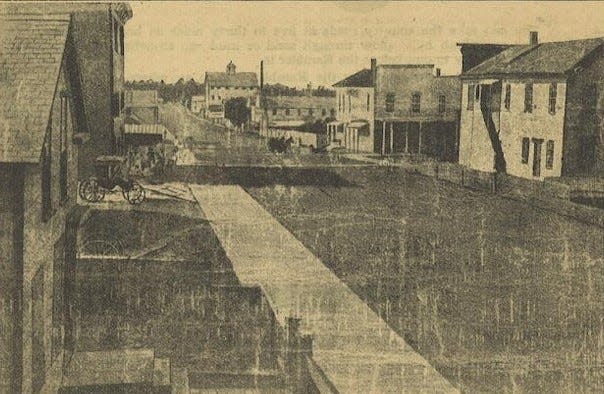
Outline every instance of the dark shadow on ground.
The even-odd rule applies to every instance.
[[[275,185],[296,186],[320,186],[343,187],[352,187],[357,186],[347,180],[340,174],[341,168],[327,166],[323,167],[305,167],[233,166],[212,166],[196,165],[194,166],[180,166],[174,170],[170,177],[172,181],[200,184],[232,184],[247,187],[259,187]]]

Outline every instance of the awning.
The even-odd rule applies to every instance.
[[[327,125],[334,126],[339,126],[343,124],[344,124],[344,122],[338,121],[330,121],[332,122],[328,122]]]
[[[366,126],[368,126],[368,123],[363,121],[353,121],[348,124],[347,127],[350,128],[360,129]]]
[[[167,129],[161,124],[124,124],[124,130],[125,134],[151,134],[165,136]]]

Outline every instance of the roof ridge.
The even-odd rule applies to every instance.
[[[7,21],[45,21],[50,22],[54,21],[59,22],[69,22],[71,19],[71,13],[60,12],[62,13],[56,12],[58,13],[0,13],[0,19]]]

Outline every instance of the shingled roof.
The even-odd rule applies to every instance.
[[[545,43],[534,45],[514,45],[462,74],[468,76],[520,75],[525,74],[537,75],[542,74],[551,75],[564,74],[570,71],[583,60],[592,53],[604,43],[604,38],[587,39]]]
[[[335,87],[373,87],[372,78],[372,73],[370,69],[364,69],[349,76],[333,85]]]
[[[55,92],[69,28],[70,16],[56,14],[48,17],[28,15],[12,15],[0,16],[0,162],[21,163],[37,163],[40,159],[53,99]]]
[[[257,87],[258,83],[256,73],[252,72],[238,72],[233,74],[229,74],[225,72],[206,72],[206,79],[211,87]]]

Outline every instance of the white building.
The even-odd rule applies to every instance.
[[[205,118],[224,118],[225,103],[230,99],[243,97],[247,99],[247,103],[250,108],[258,105],[258,95],[259,87],[256,73],[252,72],[237,72],[235,64],[231,61],[226,67],[226,72],[206,72],[205,77]]]

